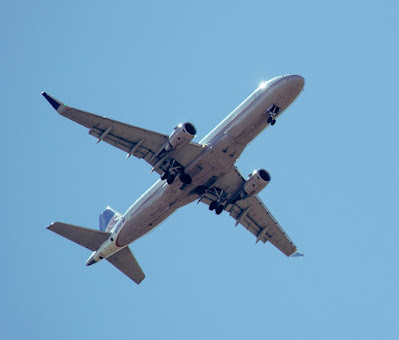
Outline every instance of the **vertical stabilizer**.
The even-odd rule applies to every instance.
[[[110,231],[120,218],[122,215],[111,208],[107,206],[107,209],[100,214],[99,217],[99,230],[102,231],[106,232],[110,232]]]

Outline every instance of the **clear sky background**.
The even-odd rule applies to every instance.
[[[0,2],[1,196],[2,232],[0,266],[0,339],[106,338],[159,339],[398,339],[398,187],[398,21],[398,9],[396,1],[199,1],[4,1]],[[266,129],[246,150],[237,163],[244,175],[263,167],[271,173],[272,183],[259,195],[304,255],[303,259],[287,258],[270,244],[255,244],[255,238],[242,227],[234,228],[234,221],[225,213],[217,217],[204,205],[190,205],[179,210],[159,227],[130,246],[147,276],[139,287],[105,261],[89,268],[84,265],[91,252],[45,229],[54,220],[98,229],[98,216],[107,205],[123,213],[158,177],[144,161],[133,158],[125,160],[125,153],[91,137],[84,128],[58,115],[39,93],[44,90],[69,105],[169,135],[176,124],[190,120],[198,127],[198,142],[264,80],[290,72],[305,77],[305,90],[273,128]]]

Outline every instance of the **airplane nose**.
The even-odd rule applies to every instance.
[[[304,86],[304,82],[305,82],[303,77],[299,75],[287,75],[282,79],[281,83],[283,91],[287,94],[284,94],[289,97],[296,97],[302,90]],[[290,99],[293,100],[293,98]]]
[[[286,77],[290,80],[289,81],[293,83],[293,85],[301,89],[305,86],[304,85],[305,81],[303,77],[299,75],[290,75]]]
[[[305,78],[304,78],[301,76],[297,75],[293,75],[292,81],[294,81],[297,87],[298,87],[302,90],[305,85]]]
[[[287,107],[292,103],[302,90],[304,85],[304,77],[297,75],[285,75],[279,82],[279,94],[281,102],[285,104],[285,107]]]

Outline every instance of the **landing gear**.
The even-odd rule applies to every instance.
[[[167,183],[170,185],[173,183],[176,177],[176,175],[171,174],[167,179]]]
[[[272,125],[273,125],[277,122],[276,121],[271,115],[267,120],[267,124],[268,123]]]
[[[214,210],[218,207],[218,202],[216,201],[212,201],[209,206],[209,210],[213,211]]]
[[[278,115],[281,109],[277,106],[274,104],[272,104],[267,111],[269,113],[273,116],[274,116]]]
[[[173,183],[177,175],[178,174],[172,173],[170,172],[172,171],[166,170],[162,173],[161,178],[161,180],[165,180],[166,179],[169,185]],[[182,183],[185,184],[191,184],[192,180],[191,176],[188,175],[181,171],[179,177]]]
[[[166,170],[162,173],[161,178],[161,180],[165,180],[166,179],[168,184],[172,184],[175,179],[176,175],[170,173],[170,171]]]
[[[170,174],[171,173],[167,170],[166,170],[162,173],[161,178],[161,180],[164,180],[169,178]]]
[[[179,177],[183,184],[187,184],[187,185],[191,184],[192,180],[191,176],[188,175],[183,172],[182,172]]]
[[[227,203],[227,194],[222,190],[218,188],[215,187],[209,190],[209,191],[213,193],[217,198],[217,199],[212,201],[209,206],[209,210],[213,211],[214,210],[217,215],[220,215],[223,211]]]
[[[274,104],[273,103],[267,111],[267,112],[270,115],[267,120],[267,123],[272,125],[273,126],[276,122],[275,118],[279,113],[281,109]]]
[[[225,207],[221,204],[219,204],[215,210],[216,214],[219,215],[223,212],[224,208]]]
[[[215,212],[218,216],[219,215],[223,212],[224,208],[224,205],[219,203],[218,201],[212,201],[209,206],[209,210],[211,211],[215,210]]]

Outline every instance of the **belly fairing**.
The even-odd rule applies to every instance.
[[[188,187],[186,190],[181,190],[183,184],[177,179],[173,185],[168,185],[164,180],[162,186],[157,187],[157,190],[151,193],[140,202],[136,207],[132,206],[132,211],[127,217],[117,239],[117,245],[121,247],[129,244],[147,233],[153,229],[179,208],[189,203],[198,198],[197,196],[188,194],[189,190],[193,190]]]

